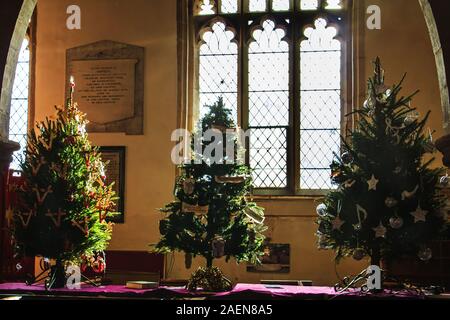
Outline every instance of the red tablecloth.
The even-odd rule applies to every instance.
[[[0,294],[33,294],[40,295],[40,294],[68,296],[120,297],[137,298],[192,298],[202,296],[206,296],[211,299],[300,299],[318,299],[345,298],[362,298],[366,297],[373,298],[423,299],[424,296],[408,291],[393,292],[389,291],[373,295],[367,295],[355,290],[341,294],[337,294],[333,288],[326,287],[286,286],[254,284],[238,284],[229,292],[211,294],[207,294],[200,292],[193,293],[188,291],[183,288],[163,287],[149,290],[137,290],[129,289],[124,286],[116,285],[110,285],[98,287],[84,285],[80,290],[60,289],[54,289],[45,293],[45,288],[41,285],[28,286],[23,283],[6,283],[0,285]]]

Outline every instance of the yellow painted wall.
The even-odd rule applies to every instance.
[[[90,134],[92,141],[99,145],[127,145],[126,182],[126,224],[116,225],[110,250],[146,250],[148,243],[156,242],[159,236],[158,227],[159,213],[155,210],[171,200],[175,171],[170,159],[171,148],[170,135],[177,125],[177,81],[176,0],[38,0],[38,36],[36,75],[36,120],[53,113],[53,105],[64,103],[65,49],[105,39],[124,42],[145,47],[145,136],[126,136],[122,134]],[[429,125],[438,131],[436,138],[443,134],[437,76],[431,46],[424,20],[417,2],[410,0],[370,0],[368,4],[379,4],[382,9],[383,18],[382,31],[365,31],[364,36],[359,39],[362,49],[359,62],[363,66],[360,77],[365,80],[371,71],[370,61],[377,55],[382,57],[387,73],[387,82],[392,83],[401,77],[404,71],[408,71],[409,75],[404,87],[407,92],[420,88],[422,92],[413,103],[423,111],[430,109],[434,111]],[[236,282],[256,282],[263,278],[309,279],[320,285],[332,285],[337,281],[332,252],[317,251],[315,235],[315,208],[317,204],[312,199],[260,201],[267,210],[268,235],[276,243],[291,243],[291,273],[286,275],[253,274],[245,272],[245,265],[237,266],[233,261],[226,265],[220,262],[226,274]],[[82,11],[82,30],[70,31],[65,28],[66,9],[69,4],[79,4]],[[184,270],[184,256],[176,254],[168,258],[169,277],[186,278],[192,270]],[[338,266],[337,270],[342,275],[359,272],[366,263],[356,263],[350,259]],[[204,262],[196,260],[193,267]],[[361,0],[363,11],[365,0]]]

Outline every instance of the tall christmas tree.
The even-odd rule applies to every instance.
[[[222,98],[218,102],[209,107],[209,111],[199,123],[196,135],[192,143],[191,161],[180,166],[180,175],[177,179],[174,191],[175,200],[161,210],[166,216],[160,223],[161,240],[156,246],[156,252],[165,253],[176,251],[185,252],[186,266],[190,268],[192,257],[201,256],[206,259],[206,269],[201,269],[193,274],[189,288],[195,290],[197,286],[212,290],[222,290],[230,287],[221,276],[220,271],[213,267],[213,260],[225,256],[227,261],[233,256],[237,262],[248,261],[257,263],[261,254],[264,226],[264,210],[248,199],[252,181],[250,169],[244,164],[239,162],[243,152],[238,133],[232,120],[230,110],[225,108]],[[223,143],[209,140],[202,135],[213,129],[222,139]],[[236,146],[230,155],[229,146]],[[216,142],[215,148],[211,148],[214,142]]]
[[[58,282],[54,286],[63,286],[63,262],[79,262],[83,255],[90,256],[99,251],[105,250],[111,237],[112,224],[105,221],[114,208],[114,192],[111,185],[106,185],[104,166],[97,148],[92,147],[86,133],[87,120],[84,114],[79,111],[77,106],[72,100],[74,85],[71,81],[71,93],[65,108],[57,108],[56,118],[43,121],[37,125],[37,131],[31,130],[29,134],[25,158],[21,166],[24,182],[18,193],[18,202],[14,210],[14,224],[13,237],[17,255],[38,256],[56,260],[59,274],[53,273],[51,279]]]
[[[433,153],[435,149],[430,132],[424,130],[430,112],[420,121],[417,111],[409,105],[414,95],[406,97],[400,96],[402,82],[390,88],[386,87],[384,80],[384,72],[377,57],[373,78],[369,80],[368,97],[362,108],[356,112],[358,121],[355,130],[343,139],[343,154],[332,163],[332,180],[339,187],[327,195],[323,203],[317,207],[319,230],[318,228],[319,248],[336,250],[336,259],[352,255],[356,260],[361,260],[366,256],[370,256],[372,265],[380,265],[380,259],[393,259],[402,255],[414,255],[425,261],[431,259],[432,253],[428,246],[429,242],[440,234],[445,225],[444,200],[440,194],[440,177],[443,173],[442,169],[434,169],[430,166],[433,160],[425,161],[425,155]]]

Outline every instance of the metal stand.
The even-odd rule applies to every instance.
[[[25,281],[28,286],[34,285],[43,281],[44,281],[45,290],[47,291],[53,289],[57,281],[58,275],[58,271],[56,266],[51,266],[47,258],[41,258],[40,262],[40,267],[42,271],[39,275],[35,276],[29,275]],[[81,279],[83,279],[85,283],[89,284],[95,287],[99,287],[100,285],[87,277],[81,273]]]

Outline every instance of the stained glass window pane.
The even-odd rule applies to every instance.
[[[326,7],[324,8],[333,10],[336,9],[342,9],[342,0],[327,0],[326,3]]]
[[[307,28],[304,33],[307,39],[301,42],[300,50],[301,72],[301,97],[300,154],[301,169],[300,176],[300,189],[328,189],[332,188],[329,168],[333,158],[333,152],[339,153],[340,145],[341,99],[341,43],[335,38],[337,31],[334,27],[328,27],[324,19],[320,18],[315,21],[314,28]]]
[[[267,9],[267,4],[266,0],[249,0],[249,11],[252,12],[265,12]]]
[[[23,156],[23,153],[26,148],[28,125],[28,110],[29,88],[29,75],[30,69],[29,65],[30,59],[30,52],[28,46],[28,41],[26,38],[22,44],[21,50],[19,56],[14,80],[12,93],[10,114],[9,139],[19,143],[22,148],[14,154],[13,161],[10,166],[11,169],[16,170],[20,170],[20,160]]]
[[[255,186],[261,188],[282,188],[287,186],[287,145],[286,140],[289,123],[289,44],[282,40],[286,34],[283,29],[275,27],[275,21],[267,20],[262,23],[262,29],[256,29],[252,34],[254,41],[250,43],[248,60],[249,72],[249,125],[251,129],[250,142],[250,164],[253,170]]]
[[[210,15],[215,14],[215,1],[213,0],[196,0],[194,6],[194,12],[199,15]]]
[[[282,188],[287,186],[287,128],[252,128],[250,135],[250,166],[253,170],[254,186],[258,188]]]
[[[319,5],[318,0],[300,0],[300,9],[303,10],[317,10]]]
[[[238,54],[237,44],[233,40],[235,36],[233,32],[226,29],[226,25],[222,22],[217,22],[213,24],[211,29],[203,33],[202,37],[203,43],[200,47],[199,58],[199,99],[200,117],[203,117],[209,110],[205,107],[213,104],[217,101],[219,97],[223,97],[226,107],[232,110],[234,119],[237,124],[237,114]]]
[[[272,5],[272,9],[275,11],[288,11],[290,8],[290,0],[273,0]]]
[[[222,0],[221,3],[221,12],[224,13],[228,14],[229,13],[237,13],[238,11],[238,0]]]

